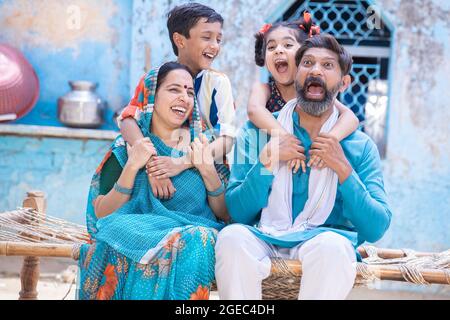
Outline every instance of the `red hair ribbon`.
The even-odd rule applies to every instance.
[[[268,23],[266,24],[264,24],[260,30],[259,32],[263,34],[265,34],[272,26],[272,24]]]
[[[319,35],[320,33],[320,27],[315,25],[313,25],[313,27],[312,25],[310,29],[309,36],[310,38],[314,36],[315,35]]]
[[[306,24],[309,24],[310,23],[312,18],[311,19],[311,15],[308,11],[304,11],[303,16],[304,19]]]
[[[303,15],[304,23],[299,25],[299,28],[306,32],[306,28],[305,25],[309,25],[310,24],[311,26],[309,30],[309,38],[310,38],[315,35],[319,35],[320,33],[320,27],[313,24],[312,22],[312,18],[311,14],[307,11],[304,11]]]

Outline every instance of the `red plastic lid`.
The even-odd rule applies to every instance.
[[[33,68],[20,51],[12,47],[5,44],[0,44],[0,115],[9,114],[16,114],[17,118],[25,116],[35,105],[39,97],[39,80]]]

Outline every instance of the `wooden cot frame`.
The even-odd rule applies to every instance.
[[[21,289],[19,293],[19,300],[37,300],[38,294],[37,289],[40,273],[40,257],[49,257],[70,258],[78,261],[77,250],[79,244],[60,244],[34,243],[8,242],[0,241],[0,256],[24,256],[23,263],[20,275],[21,283]],[[302,269],[301,262],[297,260],[284,260],[284,264],[272,263],[271,275],[263,286],[270,288],[270,281],[276,281],[281,278],[289,276],[299,279],[302,273]],[[379,280],[401,281],[405,282],[402,272],[398,266],[380,265],[366,265],[367,270],[376,276]],[[45,194],[40,191],[29,191],[23,202],[23,207],[33,209],[41,215],[45,217],[46,213],[46,203]],[[450,271],[446,270],[421,269],[420,272],[424,280],[431,284],[450,284]],[[377,255],[383,259],[392,259],[406,257],[404,250],[386,249],[377,249]],[[364,246],[357,249],[363,258],[369,257]],[[432,255],[435,253],[423,252],[415,254],[418,256],[427,256]],[[357,278],[362,276],[359,272]],[[299,287],[298,282],[294,286]]]

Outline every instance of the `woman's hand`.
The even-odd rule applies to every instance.
[[[172,182],[169,178],[161,179],[157,179],[154,177],[148,176],[148,179],[153,193],[155,197],[159,199],[166,200],[173,198],[174,195],[176,191],[175,187],[174,187]]]
[[[151,157],[157,154],[156,150],[151,142],[149,138],[145,138],[138,140],[131,148],[128,143],[127,145],[128,159],[127,164],[129,167],[134,169],[137,171],[144,167]]]
[[[208,139],[202,134],[200,133],[199,138],[195,138],[191,145],[191,149],[188,154],[194,167],[198,169],[201,174],[207,172],[213,168],[215,171],[214,164],[214,160]]]
[[[155,178],[159,180],[162,179],[166,179],[171,178],[178,175],[185,170],[191,167],[190,159],[187,157],[174,158],[165,156],[155,156],[147,165],[146,167],[148,175]]]

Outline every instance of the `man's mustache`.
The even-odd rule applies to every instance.
[[[304,86],[302,87],[306,90],[311,84],[316,84],[321,86],[326,89],[326,83],[319,77],[309,76],[309,77],[305,79]]]

